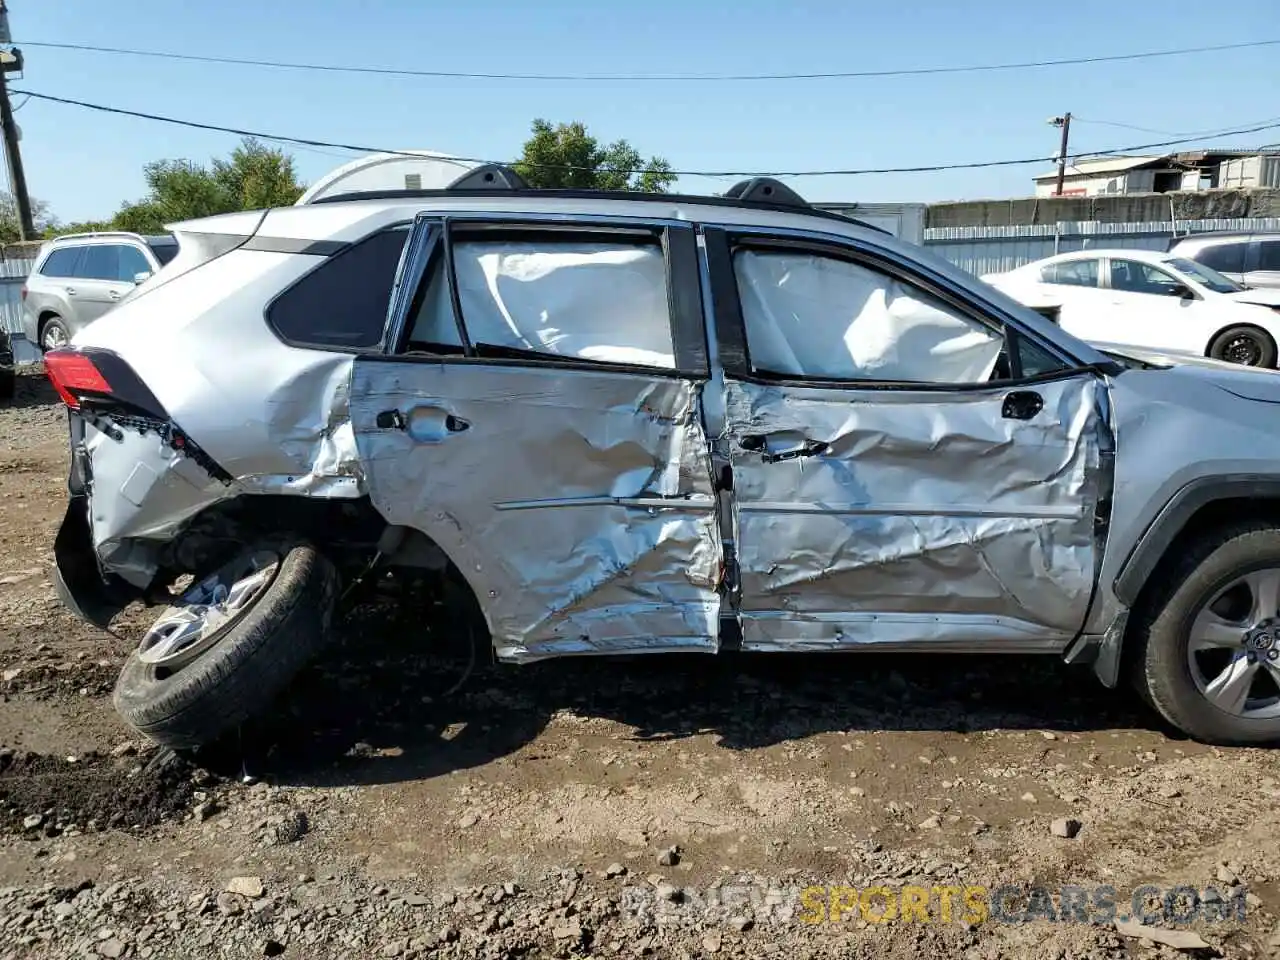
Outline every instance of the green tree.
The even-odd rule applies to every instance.
[[[8,192],[0,191],[0,243],[14,243],[20,240],[20,226],[16,199]],[[50,214],[48,204],[31,197],[32,214],[37,236],[29,239],[36,239],[57,224],[56,219]]]
[[[514,169],[531,187],[598,190],[664,192],[678,179],[666,159],[654,156],[645,161],[637,149],[623,139],[604,146],[587,133],[585,125],[580,122],[553,125],[545,119],[536,119],[532,125],[532,135],[524,144],[521,158],[514,163]]]
[[[123,206],[113,220],[115,228],[142,233],[162,233],[164,224],[243,210],[291,205],[305,189],[297,180],[292,157],[279,149],[267,147],[252,138],[246,138],[226,159],[214,158],[208,167],[186,159],[159,160],[146,165],[144,175],[149,193],[143,200]]]

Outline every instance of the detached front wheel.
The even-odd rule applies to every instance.
[[[208,744],[266,709],[328,640],[337,580],[332,564],[311,545],[288,541],[256,543],[185,591],[177,602],[165,609],[127,661],[115,688],[114,705],[127,722],[151,739],[177,750]]]

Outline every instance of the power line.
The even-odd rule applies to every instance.
[[[1172,131],[1161,129],[1156,129],[1122,122],[1081,117],[1073,113],[1072,118],[1075,122],[1108,126],[1132,130],[1159,135],[1177,137],[1191,137],[1198,138],[1222,135],[1221,128],[1216,128],[1188,131]],[[1269,123],[1275,120],[1280,120],[1280,116],[1252,122],[1256,123]]]
[[[12,90],[30,98],[80,107],[100,112],[133,117],[198,129],[308,147],[340,149],[362,153],[382,153],[412,157],[422,157],[413,152],[331,141],[272,134],[136,111],[25,90]],[[759,176],[780,177],[843,176],[877,174],[916,173],[1040,164],[1049,162],[1042,156],[1023,159],[1010,159],[899,167],[787,171],[713,171],[673,170],[668,172],[678,176],[751,178]],[[1189,137],[1074,154],[1074,158],[1122,155],[1192,142],[1199,138]],[[1273,129],[1280,129],[1280,120],[1250,126],[1218,131],[1219,136],[1243,135]],[[585,167],[560,164],[529,164],[540,169],[573,170],[591,169]],[[484,158],[455,156],[450,159],[476,163],[510,163]],[[622,174],[644,173],[645,168],[615,171]]]
[[[879,78],[989,72],[1130,61],[1257,48],[1280,45],[1280,38],[1233,43],[1110,55],[1014,62],[856,71],[766,74],[541,74],[451,71],[265,60],[71,43],[26,41],[23,46],[218,64],[389,76],[497,80],[588,82],[720,82]]]

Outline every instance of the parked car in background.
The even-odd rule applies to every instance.
[[[564,656],[707,652],[872,651],[1052,654],[1092,666],[1106,685],[1128,676],[1167,719],[1195,737],[1226,744],[1280,741],[1280,376],[1200,358],[1182,364],[1102,352],[921,247],[809,205],[776,180],[749,180],[716,197],[531,189],[500,168],[468,174],[455,188],[331,196],[308,205],[179,223],[180,260],[44,363],[69,412],[69,505],[54,544],[56,589],[67,607],[100,626],[134,600],[161,608],[118,678],[114,704],[136,729],[175,748],[204,744],[265,710],[325,641],[340,603],[382,595],[410,604],[458,594],[500,660],[517,664]]]
[[[1217,232],[1200,234],[1174,239],[1169,248],[1170,255],[1193,260],[1218,272],[1243,285],[1253,288],[1280,288],[1280,233],[1251,233]]]
[[[122,232],[102,232],[69,235],[53,239],[40,248],[31,272],[22,288],[24,333],[28,340],[45,351],[64,345],[77,333],[129,295],[135,287],[157,272],[178,253],[178,243],[171,235],[147,236]]]
[[[1280,290],[1248,289],[1205,265],[1173,254],[1133,249],[1093,249],[1043,258],[1009,272],[985,275],[981,278],[1019,301],[1038,307],[1055,303],[1060,306],[1059,325],[1082,340],[1204,356],[1233,363],[1276,368],[1280,333]]]
[[[7,330],[0,327],[0,400],[10,399],[14,396],[16,383],[15,358],[11,337]]]

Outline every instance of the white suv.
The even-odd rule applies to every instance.
[[[179,246],[172,236],[146,236],[122,232],[100,232],[68,235],[53,239],[42,246],[31,272],[22,288],[24,333],[28,341],[46,350],[65,345],[75,334],[111,309],[176,255]]]
[[[1170,255],[1194,260],[1251,288],[1280,288],[1280,233],[1234,233],[1220,232],[1193,235],[1176,240],[1170,246]]]

